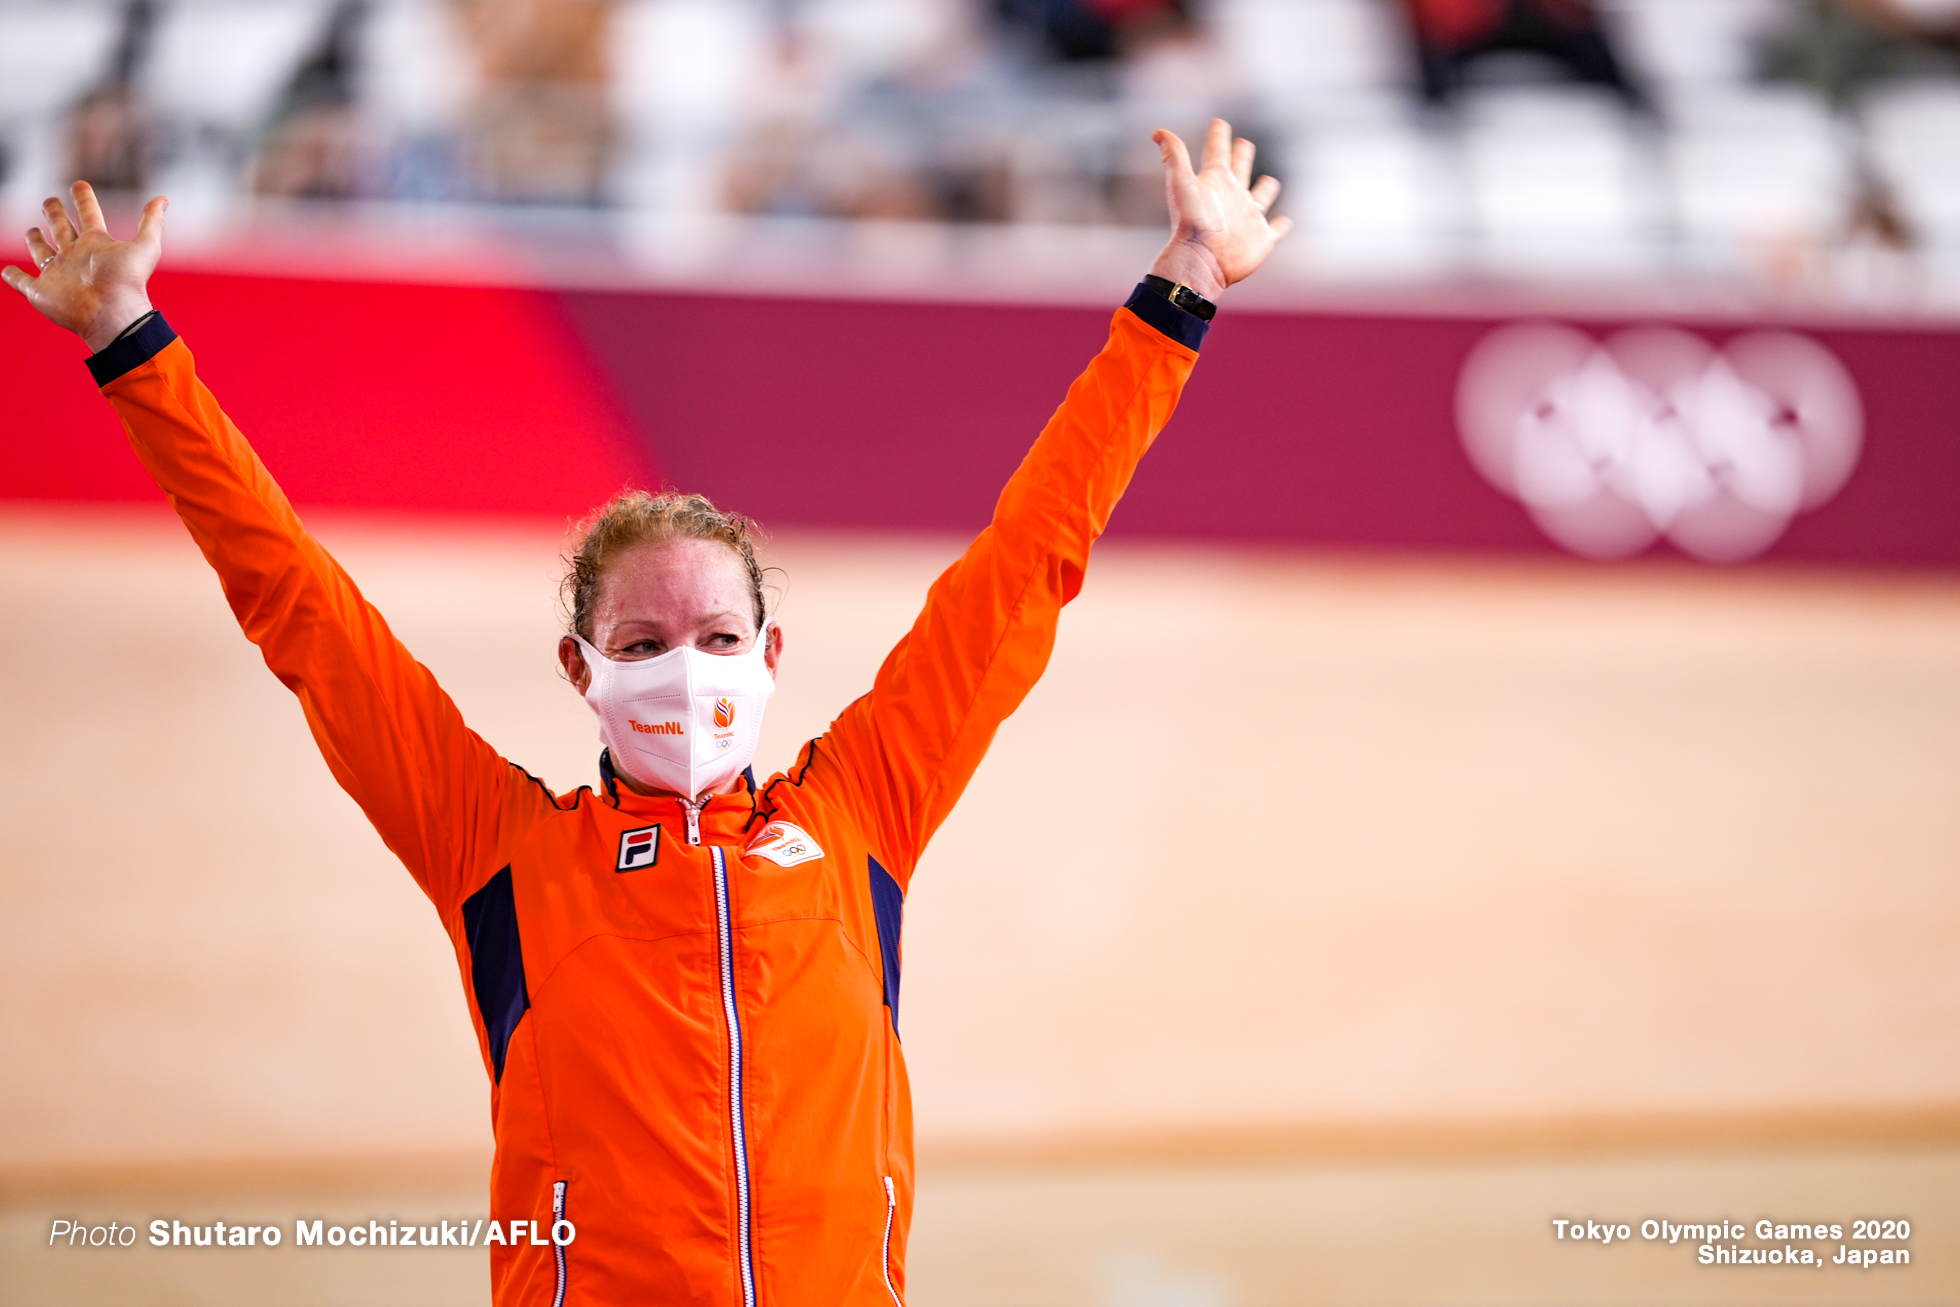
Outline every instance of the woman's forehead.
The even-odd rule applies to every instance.
[[[606,564],[599,578],[597,607],[607,620],[681,620],[725,613],[753,621],[750,579],[741,558],[730,548],[719,541],[685,538],[671,541],[639,543],[623,550]]]

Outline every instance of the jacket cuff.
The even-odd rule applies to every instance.
[[[159,312],[152,310],[102,350],[86,359],[98,388],[105,387],[120,377],[145,363],[179,337]]]
[[[1211,324],[1175,305],[1166,297],[1139,283],[1123,307],[1129,310],[1147,324],[1174,341],[1194,351],[1199,350]]]

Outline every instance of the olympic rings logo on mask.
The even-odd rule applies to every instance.
[[[1496,329],[1477,343],[1463,365],[1455,398],[1459,434],[1472,463],[1493,486],[1522,503],[1543,532],[1573,553],[1596,560],[1630,557],[1662,538],[1703,562],[1732,563],[1754,558],[1776,543],[1796,515],[1820,507],[1841,489],[1857,464],[1863,433],[1862,405],[1850,374],[1831,352],[1809,337],[1781,331],[1756,331],[1733,338],[1719,351],[1697,335],[1669,328],[1635,327],[1600,342],[1570,326],[1529,322]]]

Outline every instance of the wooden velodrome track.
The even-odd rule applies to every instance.
[[[904,1029],[917,1102],[921,1179],[908,1300],[916,1304],[1949,1303],[1960,1288],[1960,579],[1950,575],[1399,559],[1123,544],[1106,549],[1065,622],[1053,665],[932,847],[907,910]],[[114,1252],[44,1247],[51,1220],[481,1216],[489,1139],[485,1089],[451,956],[431,911],[318,761],[295,705],[238,635],[196,550],[160,509],[26,509],[0,511],[0,718],[4,723],[0,937],[0,1301],[453,1303],[486,1298],[481,1252]],[[561,790],[593,779],[591,715],[554,673],[554,528],[324,517],[317,528],[487,739]],[[782,536],[787,664],[758,760],[775,767],[862,687],[959,541],[938,537]],[[1577,1246],[1551,1238],[1552,1217],[1695,1220],[1911,1218],[1910,1269],[1702,1268],[1685,1245]]]

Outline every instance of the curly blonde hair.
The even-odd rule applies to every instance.
[[[745,568],[752,593],[757,632],[762,630],[766,617],[762,573],[754,550],[762,535],[758,524],[743,515],[718,510],[705,496],[670,492],[656,495],[640,489],[622,492],[580,521],[575,528],[576,543],[561,585],[561,597],[572,630],[589,641],[593,609],[600,579],[609,563],[626,549],[642,544],[660,544],[679,539],[699,539],[722,542],[735,553]]]

